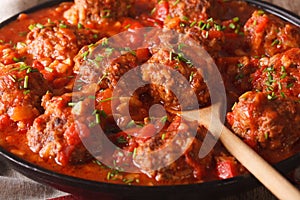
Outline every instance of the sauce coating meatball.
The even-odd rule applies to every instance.
[[[175,117],[172,122],[167,127],[153,137],[148,138],[146,137],[137,139],[136,155],[133,159],[134,164],[149,176],[154,178],[158,181],[163,181],[167,180],[184,182],[189,179],[194,178],[200,181],[204,179],[205,175],[205,171],[213,167],[211,164],[212,163],[213,151],[210,152],[205,158],[201,159],[198,157],[198,153],[202,144],[201,138],[205,135],[206,131],[204,128],[199,128],[197,122],[185,122],[179,117]],[[159,166],[163,166],[163,168],[155,168]],[[196,138],[194,134],[198,134]],[[150,127],[151,125],[145,125]],[[160,153],[156,153],[157,150]],[[174,160],[174,162],[170,161]]]
[[[269,59],[268,58],[264,58],[260,60],[260,67],[252,76],[252,83],[255,89],[262,91],[268,94],[268,99],[275,99],[281,97],[285,98],[286,97],[294,98],[299,101],[300,97],[300,48],[294,48],[282,53],[274,56]]]
[[[117,84],[119,80],[125,73],[134,68],[138,65],[138,60],[137,55],[135,51],[131,51],[131,53],[125,53],[121,55],[121,52],[113,47],[108,46],[106,47],[107,38],[103,38],[94,44],[90,45],[84,46],[74,58],[75,64],[74,69],[74,73],[78,75],[78,79],[79,79],[86,83],[92,83],[99,82],[103,89],[110,88],[114,88]]]
[[[107,1],[99,0],[75,0],[75,4],[69,9],[71,10],[66,11],[64,15],[67,20],[72,24],[76,24],[80,23],[89,27],[94,27],[100,24],[111,21],[111,19],[115,19],[120,17],[124,17],[128,16],[131,7],[134,1],[132,0],[105,0]]]
[[[199,104],[204,105],[208,104],[210,100],[208,89],[200,73],[196,67],[191,67],[186,63],[182,61],[174,54],[173,57],[170,57],[170,52],[164,50],[160,50],[151,57],[146,64],[142,69],[142,76],[143,80],[150,82],[151,92],[151,96],[158,102],[163,102],[165,106],[170,107],[174,109],[181,109],[177,106],[180,106],[186,109],[195,107]],[[187,85],[185,81],[190,82]],[[193,97],[197,98],[195,102]]]
[[[85,162],[91,159],[91,156],[82,143],[79,134],[82,137],[86,137],[90,135],[89,127],[83,122],[77,119],[74,113],[73,108],[70,104],[72,101],[72,93],[68,93],[61,96],[54,97],[50,94],[44,95],[42,104],[45,109],[45,113],[36,118],[32,126],[27,133],[28,145],[33,152],[38,153],[43,159],[47,160],[53,157],[57,163],[61,165],[66,165],[69,163],[75,164]]]
[[[69,77],[72,75],[74,62],[73,63],[73,59],[81,47],[87,44],[89,44],[98,40],[99,35],[88,30],[84,28],[71,25],[65,23],[61,21],[62,22],[49,22],[44,25],[40,24],[35,24],[31,31],[28,33],[26,42],[27,46],[27,50],[28,54],[32,55],[34,60],[33,66],[39,70],[44,76],[52,85],[55,89],[61,87],[67,83],[70,79]]]
[[[11,125],[17,125],[19,130],[26,130],[32,123],[35,118],[40,115],[44,111],[40,105],[42,96],[46,93],[49,88],[47,82],[43,78],[41,74],[35,69],[29,66],[24,63],[18,63],[14,64],[0,67],[0,87],[1,91],[0,100],[0,114],[1,118],[0,127],[1,131],[7,127],[2,123],[9,121]]]
[[[266,94],[261,92],[247,92],[239,98],[239,102],[234,107],[233,111],[227,117],[228,121],[235,133],[245,140],[245,142],[257,150],[260,151],[270,150],[275,151],[282,156],[290,155],[289,153],[295,146],[299,140],[300,136],[300,104],[290,99],[286,98],[277,99],[273,100],[269,100]],[[271,161],[270,158],[266,157],[266,159],[273,163],[278,161],[274,156]]]
[[[250,19],[246,22],[245,27],[245,34],[250,44],[253,55],[265,55],[272,56],[278,53],[280,53],[291,48],[295,48],[299,47],[300,43],[300,34],[299,29],[292,25],[284,23],[284,22],[275,16],[264,13],[264,11],[255,11]]]

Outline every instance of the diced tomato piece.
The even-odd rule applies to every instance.
[[[126,17],[122,24],[124,31],[128,31],[130,33],[126,33],[126,38],[121,38],[124,39],[121,44],[125,47],[128,47],[134,50],[138,47],[141,46],[144,40],[144,35],[142,34],[136,33],[136,29],[139,29],[145,27],[138,21],[133,19],[127,18]]]
[[[13,64],[17,62],[16,60],[20,60],[21,58],[21,57],[13,48],[10,44],[0,44],[0,62],[1,62],[5,65]]]
[[[237,164],[233,158],[231,157],[223,157],[219,159],[218,158],[217,165],[217,169],[218,177],[221,179],[226,179],[231,178],[237,175]]]
[[[154,18],[160,20],[160,21],[164,21],[168,15],[169,13],[169,3],[166,1],[162,1],[158,3],[155,8],[155,12],[153,14]]]
[[[70,78],[66,77],[62,77],[64,78],[58,78],[54,80],[53,81],[53,86],[56,88],[63,88],[66,84],[67,86],[67,84],[70,80]]]
[[[68,145],[75,145],[79,143],[80,143],[80,139],[78,135],[78,133],[76,129],[74,124],[72,125],[66,130],[64,135],[67,141]]]
[[[112,96],[113,91],[111,89],[107,89],[103,91],[98,93],[96,99],[96,108],[101,111],[103,111],[108,115],[112,114]]]
[[[144,26],[149,27],[158,27],[163,28],[163,21],[161,21],[157,19],[156,19],[152,16],[148,16],[150,15],[143,13],[145,14],[140,15],[138,18],[139,21],[142,21]]]
[[[268,22],[269,22],[269,18],[265,15],[261,16],[255,16],[249,19],[245,25],[245,29],[251,29],[253,28],[255,32],[255,33],[259,33],[263,31],[266,27]]]
[[[85,27],[91,29],[95,29],[97,27],[96,24],[90,21],[89,20],[86,24],[85,22]]]
[[[220,38],[222,38],[224,34],[222,31],[220,31],[210,30],[209,33],[209,39]],[[236,37],[236,34],[235,35]]]
[[[66,139],[68,145],[76,145],[80,143],[81,143],[81,139],[80,139],[79,135],[82,137],[87,137],[89,134],[89,129],[84,124],[77,122],[75,126],[75,124],[73,124],[65,131],[64,136]]]
[[[53,72],[51,72],[47,71],[43,65],[44,64],[42,64],[38,61],[34,61],[32,67],[38,69],[46,80],[48,81],[52,81],[54,80],[57,73],[55,69]]]
[[[128,31],[134,31],[136,29],[145,27],[138,21],[133,19],[127,18],[123,21],[123,24],[122,24],[124,28],[128,28]]]
[[[142,63],[146,61],[151,57],[151,53],[150,53],[149,49],[145,48],[141,49],[137,49],[136,52],[136,56],[140,64],[141,63]]]
[[[175,117],[173,121],[168,128],[167,131],[176,131],[180,125],[182,120],[181,121],[181,117],[177,117],[179,116]]]
[[[265,28],[269,20],[270,19],[266,16],[261,16],[263,17],[259,17],[257,20],[256,33],[258,33],[262,32]]]

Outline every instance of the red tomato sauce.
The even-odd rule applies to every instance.
[[[245,142],[271,163],[276,163],[289,157],[300,151],[300,94],[300,29],[274,16],[240,1],[222,1],[218,0],[202,1],[145,1],[121,0],[107,1],[95,0],[90,2],[77,0],[27,14],[20,14],[18,18],[0,29],[0,146],[12,153],[32,163],[58,173],[95,181],[135,185],[162,185],[200,183],[206,181],[231,178],[246,173],[245,168],[218,142],[210,153],[203,159],[198,158],[199,150],[207,133],[206,129],[194,122],[188,122],[161,109],[155,110],[152,117],[148,113],[151,106],[159,104],[167,110],[190,104],[190,96],[184,89],[180,95],[185,98],[184,105],[179,105],[177,97],[162,86],[171,85],[177,81],[168,70],[161,70],[158,64],[162,64],[178,72],[189,81],[201,108],[210,105],[210,97],[205,80],[189,60],[169,51],[152,48],[124,49],[124,53],[107,65],[99,66],[98,74],[93,76],[94,70],[91,66],[83,64],[92,56],[91,52],[100,46],[104,47],[104,54],[94,58],[97,62],[116,53],[107,43],[107,38],[124,31],[131,33],[140,28],[147,27],[167,28],[192,38],[207,51],[214,60],[222,76],[226,90],[228,109],[226,125]],[[131,69],[144,81],[161,81],[161,85],[149,84],[138,89],[129,97],[117,98],[113,97],[114,90],[121,77]],[[111,164],[110,166],[94,158],[81,141],[97,136],[97,127],[101,127],[106,137],[117,147],[109,152],[102,152],[108,143],[100,143],[101,156]],[[141,151],[154,152],[169,146],[173,149],[167,157],[158,156],[157,160],[140,154]],[[153,170],[150,166],[158,161],[162,163],[183,148],[183,152],[172,164]],[[132,37],[121,39],[130,44],[143,44],[144,37],[136,37],[132,33]],[[90,76],[98,82],[87,87],[83,84]],[[141,70],[135,70],[137,66],[146,63],[150,65]],[[180,137],[187,137],[191,143],[185,150],[185,141]],[[76,78],[82,67],[86,67],[82,77]],[[137,173],[127,173],[125,167],[136,170]],[[179,136],[177,143],[172,140],[175,136]],[[125,106],[129,107],[129,117],[125,110]],[[192,136],[193,129],[198,133]],[[141,169],[140,161],[145,167]],[[158,72],[154,77],[153,70]]]

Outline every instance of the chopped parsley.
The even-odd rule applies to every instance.
[[[195,74],[193,73],[195,72],[191,72],[190,76],[189,77],[189,82],[191,82],[192,81]]]
[[[176,6],[180,1],[181,0],[176,0],[173,5]]]
[[[239,17],[235,17],[231,20],[234,22],[238,22],[240,20]]]
[[[229,28],[234,29],[236,29],[236,25],[234,23],[230,23],[229,26]]]
[[[117,138],[117,143],[120,144],[124,144],[128,143],[127,139],[123,136],[121,136]]]
[[[84,26],[80,23],[78,23],[77,26],[78,29],[82,29],[83,27]]]
[[[19,58],[13,57],[13,61],[16,62],[16,63],[21,61],[21,59]]]
[[[168,118],[168,116],[163,116],[165,117],[162,117],[160,121],[165,124],[167,122]]]
[[[271,46],[279,45],[281,43],[280,40],[276,39],[272,42]]]
[[[163,133],[161,137],[162,140],[165,140],[166,137],[166,133]]]
[[[151,14],[152,15],[156,12],[157,8],[155,6],[151,11],[150,15]]]
[[[37,28],[41,29],[45,28],[45,26],[39,23],[35,24],[33,24],[29,25],[28,29],[29,27],[29,30],[34,30],[32,29]]]
[[[269,100],[273,100],[277,99],[277,95],[276,97],[275,92],[271,92],[273,93],[267,95],[267,99]]]
[[[24,89],[28,89],[29,81],[29,77],[27,74],[24,79],[24,86],[23,84]]]
[[[128,24],[123,28],[125,29],[129,29],[131,25],[132,24]]]
[[[59,27],[63,29],[68,27],[67,26],[67,25],[63,23],[61,23],[60,22]]]
[[[136,125],[134,120],[132,120],[127,124],[126,128],[130,128],[134,126],[135,125]]]
[[[104,16],[103,14],[102,18],[110,18],[111,16],[111,10],[107,9],[105,10],[103,10]]]

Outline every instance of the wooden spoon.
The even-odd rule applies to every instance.
[[[261,157],[252,149],[247,145],[238,137],[233,133],[221,122],[220,117],[220,112],[212,112],[220,109],[221,104],[217,103],[209,107],[197,110],[178,112],[180,111],[170,111],[171,113],[176,114],[182,117],[187,120],[192,121],[198,121],[202,125],[206,127],[216,137],[219,135],[220,140],[228,151],[250,172],[267,188],[279,199],[292,200],[300,200],[300,191],[295,187],[288,181],[277,171]],[[221,130],[221,134],[216,133],[213,128],[209,128],[212,121],[214,127],[220,126],[222,131]]]

